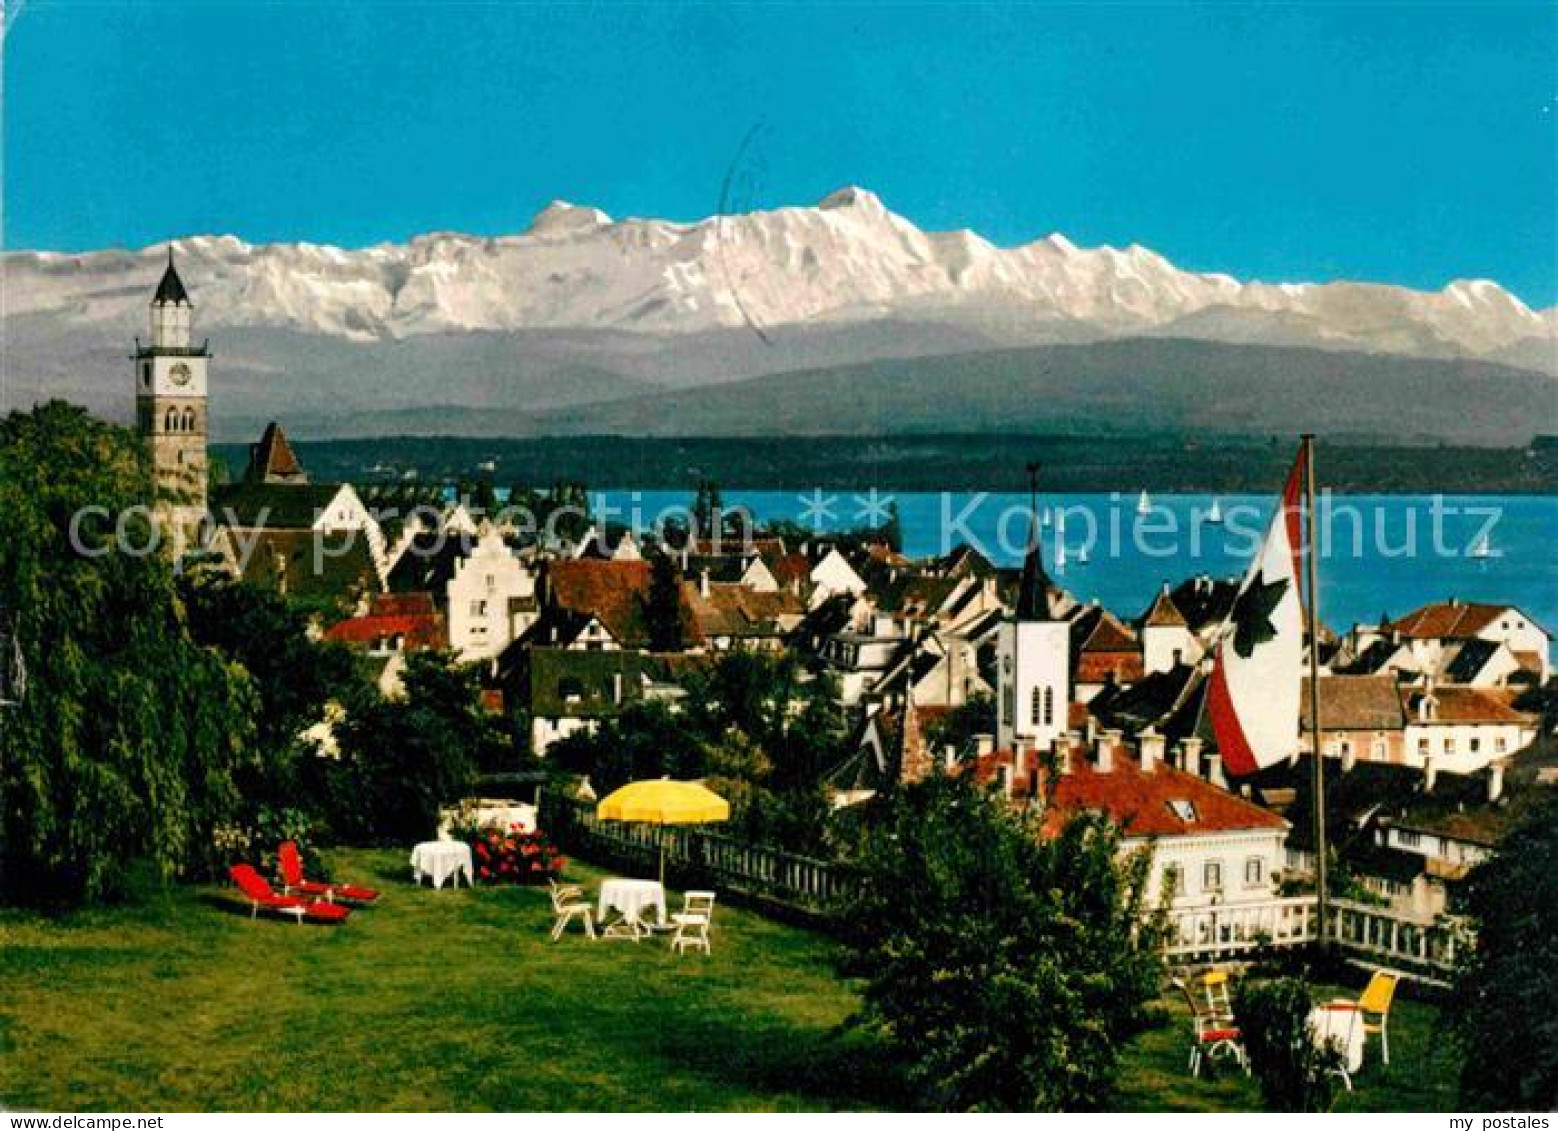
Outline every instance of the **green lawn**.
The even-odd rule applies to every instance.
[[[784,1110],[894,1106],[903,1102],[880,1053],[865,1037],[838,1029],[857,1003],[852,988],[836,975],[827,939],[728,906],[718,909],[713,957],[672,955],[663,941],[590,943],[575,933],[554,946],[545,938],[551,919],[545,894],[535,890],[413,889],[400,853],[340,852],[332,858],[337,876],[386,888],[385,899],[338,929],[248,917],[225,890],[176,888],[132,906],[47,919],[13,913],[0,914],[0,1107],[53,1109],[700,1109]],[[1182,1016],[1174,1013],[1171,1025],[1148,1032],[1130,1048],[1117,1106],[1135,1109],[1257,1108],[1255,1090],[1240,1076],[1193,1082],[1184,1071]],[[1398,1068],[1385,1078],[1372,1066],[1360,1080],[1354,1108],[1445,1108],[1454,1071],[1432,1061],[1430,1010],[1407,1002],[1397,1019]],[[593,883],[599,873],[575,867],[575,878]]]

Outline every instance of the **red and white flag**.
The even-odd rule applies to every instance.
[[[1281,501],[1262,546],[1244,578],[1215,653],[1208,698],[1209,718],[1226,771],[1242,777],[1292,756],[1298,748],[1303,655],[1303,612],[1300,596],[1300,563],[1303,504],[1304,458],[1302,449],[1287,480]]]

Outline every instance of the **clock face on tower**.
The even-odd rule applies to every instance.
[[[189,366],[181,362],[172,366],[169,371],[169,376],[173,383],[179,386],[186,386],[192,378],[192,372]]]

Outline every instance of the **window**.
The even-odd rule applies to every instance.
[[[182,431],[194,431],[196,427],[196,423],[195,414],[193,408],[186,408],[183,415]]]
[[[1209,861],[1204,865],[1203,876],[1203,891],[1220,891],[1222,886],[1222,880],[1221,865],[1219,861]]]
[[[1035,726],[1040,725],[1043,720],[1043,690],[1036,685],[1031,692],[1031,723]]]
[[[1181,868],[1174,864],[1167,864],[1162,871],[1162,885],[1163,893],[1172,898],[1181,894],[1183,881]]]
[[[477,600],[470,603],[470,615],[473,617],[483,617],[486,613],[486,602],[482,600]]]
[[[178,430],[178,415],[175,409],[170,408],[166,414],[164,423],[165,431],[173,432]]]
[[[1006,725],[1012,725],[1015,721],[1014,698],[1014,688],[1009,684],[1004,687],[1001,702],[1001,716]]]
[[[1421,838],[1420,834],[1414,831],[1402,830],[1397,830],[1396,836],[1399,844],[1404,847],[1416,847],[1420,844]]]
[[[1172,799],[1167,803],[1171,811],[1178,819],[1187,823],[1196,822],[1197,816],[1193,802],[1187,799]]]
[[[1048,726],[1053,724],[1054,714],[1054,693],[1052,688],[1047,687],[1044,689],[1043,706],[1043,719],[1044,725]]]
[[[1351,756],[1352,751],[1352,745],[1350,740],[1342,739],[1337,743],[1338,753],[1343,757]]]
[[[152,379],[152,366],[150,362],[144,362],[142,368],[142,378],[144,386],[149,387]]]
[[[1372,756],[1374,760],[1383,761],[1387,759],[1387,743],[1385,739],[1381,738],[1375,738],[1372,744]]]
[[[1264,879],[1264,862],[1262,857],[1247,857],[1245,869],[1245,886],[1251,888],[1262,886]]]
[[[1507,752],[1507,740],[1505,736],[1501,735],[1495,737],[1494,744],[1494,748],[1496,753],[1502,754]]]
[[[1418,740],[1418,754],[1424,757],[1428,756],[1430,752],[1430,741],[1428,737],[1420,737]]]
[[[1446,736],[1443,743],[1443,750],[1445,754],[1452,755],[1456,753],[1456,739],[1452,736]]]
[[[490,592],[496,588],[496,576],[490,573],[485,575],[485,579],[486,589]]]
[[[1476,753],[1480,751],[1481,741],[1479,737],[1474,736],[1469,738],[1468,743],[1468,748],[1471,753]]]

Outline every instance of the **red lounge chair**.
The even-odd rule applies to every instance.
[[[330,902],[280,894],[274,891],[268,882],[251,865],[239,864],[230,869],[230,877],[251,904],[253,918],[261,908],[295,917],[300,926],[305,919],[318,922],[342,922],[350,913],[350,909]]]
[[[308,880],[304,878],[300,854],[295,841],[283,841],[279,848],[279,864],[286,893],[319,896],[328,902],[371,903],[377,900],[381,894],[377,890],[341,884],[330,884]]]

